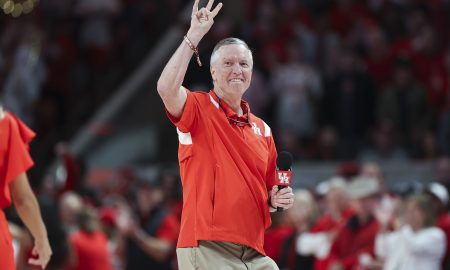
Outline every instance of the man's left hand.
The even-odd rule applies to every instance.
[[[271,206],[276,209],[278,207],[282,207],[284,211],[292,207],[294,202],[294,195],[291,187],[287,187],[282,189],[279,189],[277,185],[275,185],[270,192],[270,198]]]

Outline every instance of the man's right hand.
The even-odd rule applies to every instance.
[[[203,37],[211,28],[214,22],[214,19],[222,7],[222,3],[220,3],[214,8],[216,9],[211,10],[214,2],[214,0],[209,0],[206,6],[199,10],[198,8],[199,0],[195,0],[193,7],[191,18],[191,24],[187,36],[194,46],[197,46],[200,41]]]

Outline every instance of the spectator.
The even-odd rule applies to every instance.
[[[379,224],[374,218],[373,214],[377,201],[377,197],[380,191],[379,183],[375,178],[358,177],[351,181],[347,189],[351,198],[354,199],[354,213],[347,221],[344,227],[340,229],[332,246],[329,257],[329,269],[338,270],[350,270],[365,265],[367,260],[373,260],[374,254],[374,243],[376,234],[379,228]]]
[[[88,56],[94,66],[101,69],[105,67],[109,60],[113,44],[113,39],[112,35],[113,27],[113,18],[119,13],[121,8],[120,1],[116,0],[95,0],[91,1],[81,0],[77,0],[75,6],[75,14],[80,16],[82,23],[80,31],[80,40],[82,48],[85,48]]]
[[[435,226],[436,213],[433,208],[430,198],[422,195],[413,197],[408,200],[405,219],[406,224],[396,231],[390,233],[386,231],[386,224],[382,227],[376,238],[376,252],[379,257],[384,260],[383,270],[400,270],[404,269],[413,270],[420,270],[424,269],[431,270],[437,270],[441,269],[441,263],[445,253],[446,240],[444,232]]]
[[[275,119],[277,124],[277,129],[280,134],[281,148],[287,149],[297,155],[306,153],[300,144],[297,149],[297,145],[289,145],[285,138],[293,138],[291,142],[307,142],[311,140],[316,131],[317,113],[317,106],[322,94],[322,89],[320,76],[313,67],[305,63],[302,57],[302,51],[297,42],[290,42],[287,51],[288,54],[286,63],[279,66],[274,70],[272,81],[271,83],[276,92],[278,99],[276,107]]]
[[[77,217],[79,213],[83,208],[83,203],[81,197],[76,193],[69,191],[62,194],[59,200],[59,219],[60,219],[64,229],[68,234],[70,234],[78,230],[78,226]]]
[[[328,262],[327,258],[332,244],[333,243],[337,233],[343,228],[350,217],[354,215],[354,210],[351,208],[350,201],[347,191],[348,184],[344,178],[336,176],[320,184],[323,187],[321,191],[325,197],[325,211],[321,217],[317,221],[315,225],[311,229],[310,234],[305,234],[299,238],[297,245],[301,245],[302,237],[306,239],[306,241],[314,241],[314,238],[319,239],[320,247],[320,252],[316,252],[315,257],[316,258],[314,266],[314,270],[327,270]],[[312,239],[308,240],[308,235]]]
[[[376,26],[372,26],[369,30],[365,35],[364,43],[368,50],[367,66],[369,73],[373,75],[378,87],[388,82],[389,79],[392,72],[392,65],[393,59],[391,49],[388,42],[387,38],[383,30]]]
[[[371,161],[381,162],[382,161],[393,162],[406,161],[409,159],[407,154],[405,150],[398,145],[396,126],[389,120],[383,120],[380,122],[378,122],[372,134],[373,140],[373,145],[364,147],[359,154],[358,159],[364,162]]]
[[[6,109],[12,112],[29,125],[34,127],[33,107],[40,94],[42,86],[46,79],[46,66],[42,54],[42,47],[45,45],[44,34],[41,29],[31,24],[27,24],[25,28],[20,42],[14,54],[14,63],[12,69],[5,82],[3,95],[1,98]]]
[[[311,193],[306,190],[297,190],[294,192],[295,202],[292,208],[287,211],[282,213],[280,217],[274,217],[274,226],[265,233],[265,250],[268,256],[274,259],[280,269],[305,269],[303,270],[313,269],[314,263],[314,256],[318,246],[314,245],[318,242],[319,246],[321,243],[317,241],[307,239],[303,246],[303,242],[299,250],[297,239],[304,234],[307,234],[318,218],[318,208]]]
[[[385,88],[381,93],[377,105],[377,117],[378,121],[382,121],[387,120],[392,121],[393,125],[399,132],[400,143],[409,150],[411,156],[416,157],[418,152],[417,145],[420,145],[421,139],[424,135],[426,130],[431,127],[430,116],[430,112],[426,102],[426,92],[414,78],[411,61],[407,58],[398,58],[395,63],[392,80],[392,83]]]
[[[77,213],[77,220],[78,230],[74,232],[70,235],[70,240],[72,251],[68,269],[71,270],[113,270],[110,256],[108,250],[108,246],[107,237],[101,229],[99,220],[95,209],[90,207],[85,207]]]
[[[325,123],[335,127],[341,140],[340,145],[343,158],[350,159],[355,157],[360,147],[362,140],[368,129],[373,123],[374,107],[374,86],[371,76],[362,69],[359,56],[349,48],[345,48],[340,51],[338,62],[333,64],[338,65],[338,72],[330,78],[326,78],[324,96],[322,100],[322,113]]]
[[[179,228],[179,222],[176,216],[169,211],[163,204],[163,192],[158,179],[140,179],[132,191],[132,196],[133,208],[130,207],[122,208],[119,214],[117,223],[119,231],[122,235],[121,248],[124,257],[125,265],[125,269],[132,270],[141,270],[153,269],[168,270],[172,269],[172,259],[175,253],[175,247],[178,236]]]
[[[436,215],[437,213],[436,222],[436,226],[442,230],[445,234],[446,238],[446,250],[444,258],[442,265],[442,269],[449,269],[450,265],[450,215],[448,212],[449,198],[449,194],[446,188],[442,184],[435,182],[431,182],[424,191],[426,191],[425,195],[430,195],[433,209],[436,209]]]

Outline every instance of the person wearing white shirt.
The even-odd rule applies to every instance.
[[[375,253],[384,263],[383,270],[439,270],[446,250],[446,240],[444,232],[439,228],[435,226],[436,213],[433,209],[430,198],[424,195],[420,195],[409,198],[406,204],[405,219],[405,223],[399,230],[392,232],[385,231],[386,226],[378,233],[375,243]]]

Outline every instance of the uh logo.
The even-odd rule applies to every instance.
[[[292,175],[292,172],[290,171],[279,171],[277,172],[278,176],[278,185],[286,185],[286,186],[290,184],[291,179]]]

